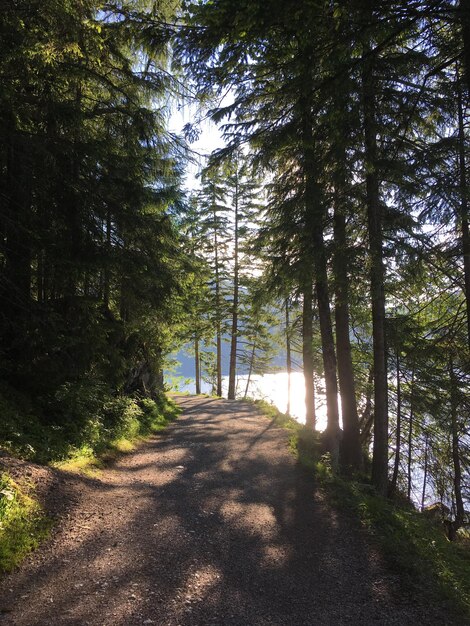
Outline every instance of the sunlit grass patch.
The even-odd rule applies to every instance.
[[[8,572],[16,566],[30,551],[34,550],[47,535],[50,527],[50,521],[44,514],[40,506],[32,497],[27,495],[6,473],[0,475],[0,573]]]
[[[261,412],[266,417],[272,420],[276,426],[286,429],[290,432],[289,439],[289,448],[302,466],[317,473],[327,472],[327,464],[322,460],[320,438],[319,433],[313,431],[297,421],[296,419],[282,412],[274,405],[264,400],[250,400]]]
[[[438,522],[428,519],[410,505],[388,501],[376,495],[370,486],[330,477],[325,483],[328,493],[337,507],[353,512],[360,522],[373,535],[386,559],[389,566],[398,573],[405,589],[419,588],[431,596],[437,596],[447,603],[449,610],[470,619],[470,550],[467,542],[449,542],[442,527]]]
[[[68,472],[82,474],[91,477],[96,477],[104,465],[103,460],[96,455],[91,448],[84,446],[78,450],[70,451],[69,457],[63,460],[51,462],[49,465],[57,469]]]
[[[138,400],[126,399],[119,428],[111,432],[119,434],[112,438],[104,431],[101,437],[93,443],[84,445],[79,448],[69,448],[65,459],[51,462],[52,466],[62,470],[86,475],[95,478],[103,468],[121,455],[132,453],[140,442],[153,433],[162,432],[181,413],[181,409],[170,399],[162,397],[155,400],[151,399],[144,399]]]

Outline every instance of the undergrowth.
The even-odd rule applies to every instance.
[[[122,398],[122,416],[119,422],[119,426],[107,430],[103,436],[97,438],[95,445],[91,441],[78,448],[72,448],[67,458],[53,463],[56,467],[69,471],[76,471],[88,474],[93,474],[121,454],[132,452],[135,448],[137,443],[152,434],[164,430],[179,414],[180,410],[175,403],[161,395],[157,400],[147,399],[136,400],[129,398]]]
[[[8,572],[20,562],[29,552],[37,547],[39,543],[48,533],[50,522],[37,502],[29,496],[6,474],[0,474],[0,573]]]
[[[18,457],[52,465],[65,470],[92,474],[119,454],[132,451],[137,442],[151,434],[162,430],[177,417],[180,411],[176,404],[162,395],[155,400],[124,397],[111,398],[105,395],[100,404],[96,401],[94,411],[87,415],[79,414],[80,427],[66,429],[71,420],[61,427],[54,423],[43,421],[33,414],[20,414],[20,408],[28,409],[27,405],[13,407],[0,396],[0,409],[8,405],[9,411],[0,429],[0,447]],[[23,559],[26,554],[35,549],[47,534],[51,524],[34,497],[28,495],[5,473],[0,475],[0,573],[9,571]],[[71,412],[76,415],[78,411],[85,411],[90,405],[89,398],[75,398],[77,403]],[[27,415],[32,418],[28,424]]]
[[[82,382],[73,384],[65,384],[51,397],[45,398],[32,404],[26,397],[5,387],[0,388],[0,412],[2,419],[0,426],[0,446],[14,456],[43,464],[69,461],[76,464],[87,463],[86,459],[97,459],[103,455],[131,449],[131,442],[163,429],[179,413],[176,405],[162,394],[155,399],[129,397],[124,395],[114,395],[102,384],[88,381],[86,385]]]
[[[403,591],[418,590],[430,597],[438,598],[447,605],[449,611],[465,621],[470,620],[470,542],[462,538],[455,542],[449,542],[441,524],[427,517],[405,502],[385,500],[377,495],[370,484],[345,479],[333,473],[326,456],[322,456],[320,439],[317,433],[307,432],[304,426],[284,414],[280,413],[276,407],[263,401],[254,401],[262,413],[277,425],[291,430],[289,441],[291,449],[302,466],[313,472],[318,482],[336,508],[352,514],[357,523],[368,530],[381,550],[390,568],[400,575]]]

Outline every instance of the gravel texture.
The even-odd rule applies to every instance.
[[[243,626],[319,625],[454,624],[440,608],[403,592],[398,579],[387,571],[367,537],[348,516],[332,510],[310,477],[297,466],[288,450],[286,432],[259,415],[250,404],[209,398],[182,397],[177,400],[185,412],[163,435],[154,438],[92,479],[63,474],[51,480],[54,496],[49,498],[49,507],[61,517],[52,537],[16,571],[0,583],[0,626],[105,626],[144,625],[193,626],[205,624]]]

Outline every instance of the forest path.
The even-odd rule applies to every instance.
[[[436,607],[424,606],[416,598],[398,596],[398,580],[388,573],[360,530],[347,517],[331,509],[309,476],[297,467],[287,447],[287,433],[264,418],[249,404],[209,398],[183,397],[178,399],[184,414],[161,436],[155,437],[99,475],[99,479],[70,478],[74,502],[49,541],[18,570],[3,581],[0,590],[0,625],[31,626],[139,626],[144,624],[193,626],[205,624],[250,626],[287,625],[451,624]]]

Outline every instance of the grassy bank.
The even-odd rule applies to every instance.
[[[125,449],[129,442],[165,427],[168,421],[176,415],[176,406],[162,394],[155,399],[139,398],[113,394],[106,385],[88,380],[64,385],[52,396],[36,397],[34,401],[10,388],[0,386],[0,447],[14,456],[42,464],[55,463],[81,457],[100,456],[112,449]]]
[[[80,415],[79,423],[83,427],[69,430],[54,423],[44,423],[36,416],[29,424],[25,416],[9,407],[9,422],[4,422],[0,435],[0,447],[13,456],[70,471],[93,473],[120,454],[132,451],[138,442],[152,434],[164,430],[178,415],[180,411],[176,404],[163,395],[156,399],[110,398],[105,396],[99,409],[89,415]],[[34,489],[25,490],[5,472],[0,475],[0,573],[9,571],[43,540],[51,526],[51,522],[34,497]],[[5,438],[6,431],[10,436]]]
[[[332,473],[326,460],[322,459],[318,436],[307,432],[303,426],[278,411],[276,407],[262,401],[255,401],[256,405],[266,417],[273,420],[276,425],[287,428],[290,432],[290,447],[300,463],[315,475],[320,485],[334,505],[352,516],[352,523],[356,523],[367,529],[380,549],[390,568],[399,574],[405,592],[414,590],[445,602],[450,612],[457,615],[465,623],[470,622],[470,541],[463,538],[456,542],[448,542],[442,523],[427,518],[407,503],[389,501],[377,496],[370,485],[342,479]]]
[[[121,454],[132,452],[138,443],[150,435],[164,430],[179,414],[180,410],[174,402],[162,395],[156,400],[145,399],[141,400],[126,398],[122,407],[122,415],[119,423],[119,427],[102,434],[93,441],[84,442],[80,447],[72,447],[65,459],[56,460],[51,464],[55,467],[68,471],[77,471],[92,474],[103,467]]]
[[[35,549],[43,538],[47,536],[51,523],[34,498],[24,492],[7,474],[0,474],[0,574],[9,571],[14,567],[31,551]]]

